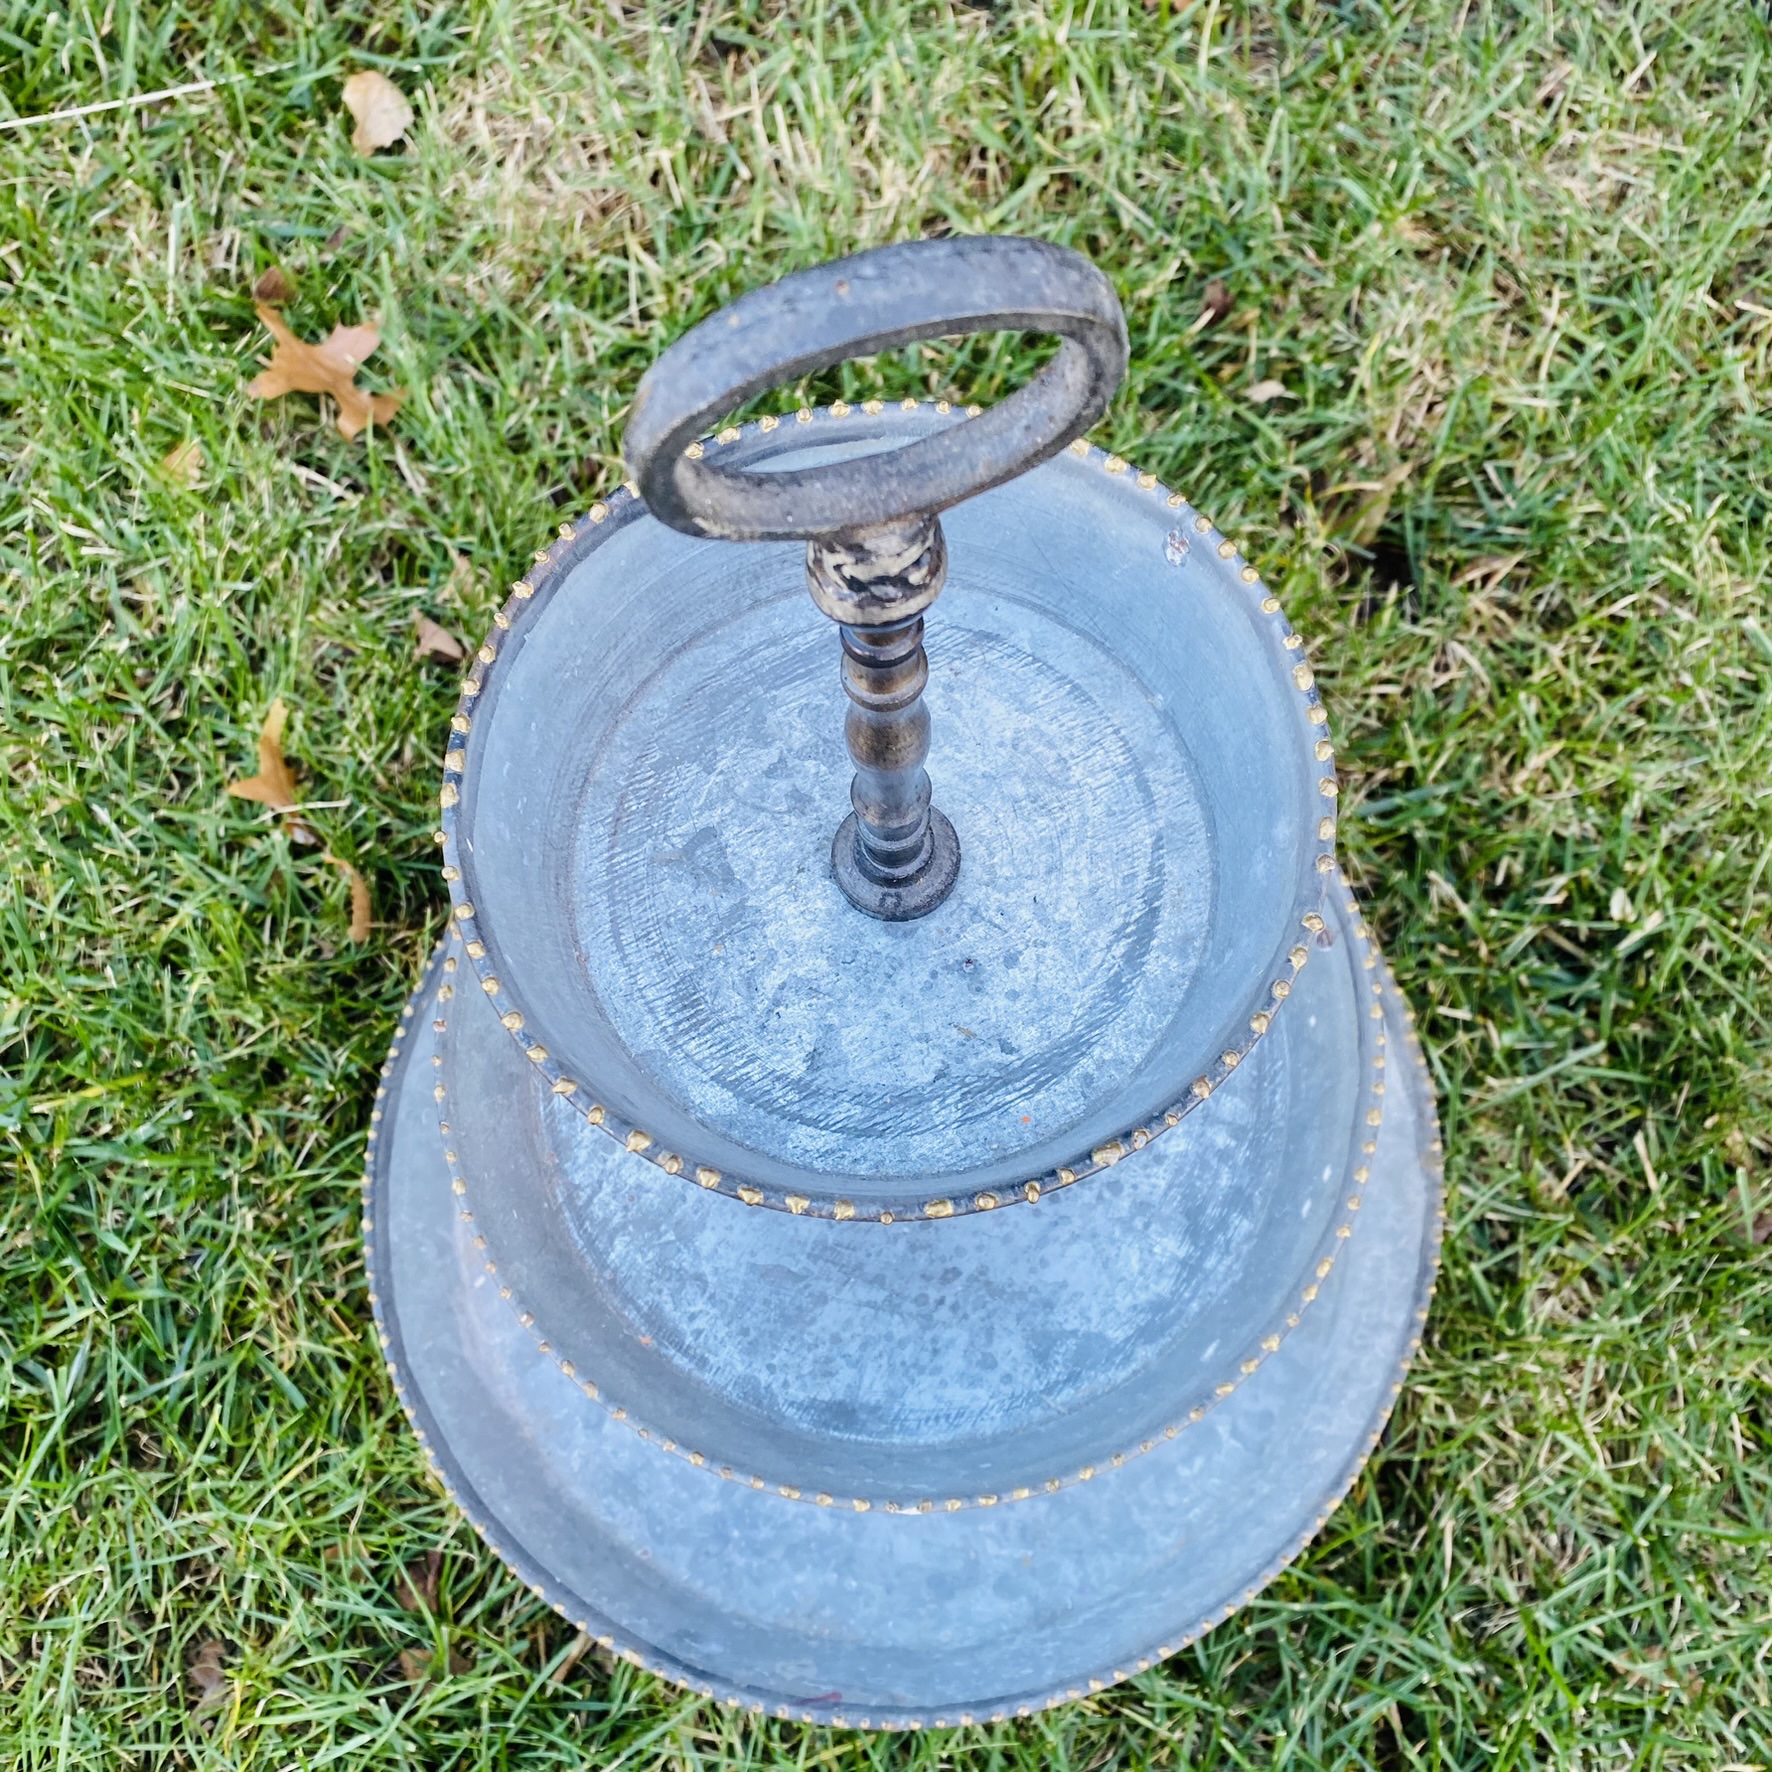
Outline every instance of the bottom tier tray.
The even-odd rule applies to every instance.
[[[410,1003],[387,1065],[366,1174],[365,1229],[376,1318],[396,1385],[438,1475],[486,1541],[533,1589],[589,1635],[647,1669],[724,1702],[803,1721],[876,1728],[939,1726],[1013,1716],[1082,1696],[1168,1655],[1249,1600],[1319,1529],[1375,1444],[1419,1337],[1437,1259],[1441,1219],[1439,1149],[1431,1091],[1403,1002],[1380,967],[1392,1083],[1355,1235],[1298,1327],[1230,1395],[1148,1452],[1022,1499],[891,1513],[860,1501],[808,1506],[675,1456],[595,1401],[487,1284],[444,1157],[434,1096],[436,1034],[422,1013],[438,978],[436,961]]]

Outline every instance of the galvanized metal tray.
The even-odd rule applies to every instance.
[[[1272,1025],[1310,953],[1334,837],[1335,774],[1315,679],[1276,599],[1229,537],[1155,479],[1085,444],[947,513],[950,572],[931,639],[932,774],[965,847],[965,867],[941,909],[910,925],[859,917],[830,874],[830,833],[849,769],[831,635],[806,607],[804,548],[700,542],[664,527],[625,491],[569,526],[513,593],[465,686],[443,790],[446,875],[473,968],[531,1063],[610,1138],[702,1188],[798,1213],[867,1219],[988,1210],[1105,1170],[1206,1101]],[[942,430],[956,418],[928,403],[753,424],[712,446],[751,468],[857,459]]]

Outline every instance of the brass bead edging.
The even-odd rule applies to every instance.
[[[1432,1087],[1411,1007],[1397,992],[1380,955],[1372,965],[1401,1007],[1406,1049],[1421,1089],[1421,1104],[1431,1138],[1421,1139],[1421,1160],[1432,1198],[1432,1222],[1414,1309],[1416,1327],[1396,1367],[1396,1375],[1367,1438],[1338,1488],[1326,1495],[1310,1525],[1254,1579],[1239,1600],[1213,1612],[1144,1655],[1042,1698],[1001,1703],[983,1710],[925,1717],[814,1712],[797,1705],[769,1704],[743,1689],[709,1682],[682,1667],[654,1659],[656,1652],[610,1627],[608,1620],[587,1618],[584,1599],[557,1589],[543,1571],[537,1580],[524,1553],[505,1544],[500,1532],[463,1501],[453,1478],[432,1447],[400,1366],[394,1331],[379,1294],[373,1235],[375,1157],[391,1079],[423,985],[408,999],[382,1071],[371,1117],[362,1190],[364,1239],[370,1299],[385,1362],[398,1399],[438,1485],[486,1543],[530,1591],[587,1638],[645,1672],[730,1710],[818,1726],[889,1731],[1001,1723],[1074,1701],[1146,1671],[1195,1642],[1286,1569],[1307,1548],[1352,1487],[1379,1442],[1410,1363],[1419,1348],[1439,1270],[1445,1221],[1443,1154]],[[1346,905],[1355,916],[1358,908],[1350,892]]]
[[[546,1329],[517,1293],[476,1221],[446,1112],[448,1093],[440,1075],[446,1064],[440,1043],[431,1060],[440,1073],[432,1092],[439,1109],[439,1132],[459,1219],[488,1277],[535,1346],[613,1420],[622,1423],[649,1445],[731,1482],[788,1500],[843,1511],[914,1515],[991,1507],[1060,1492],[1150,1452],[1200,1421],[1233,1393],[1279,1350],[1321,1292],[1357,1222],[1383,1116],[1387,1040],[1382,1023],[1372,1033],[1367,1083],[1355,1119],[1357,1149],[1350,1150],[1341,1186],[1351,1191],[1307,1260],[1300,1296],[1198,1405],[1137,1443],[1083,1464],[1073,1472],[1018,1485],[1003,1493],[915,1499],[836,1495],[813,1484],[786,1483],[745,1472],[664,1434],[606,1395],[599,1381],[554,1347]],[[457,957],[445,954],[432,1027],[439,1040],[446,1035]],[[1353,980],[1357,1000],[1361,971],[1372,972],[1381,964],[1357,909],[1350,910],[1350,929],[1364,961]],[[1382,980],[1374,977],[1368,985],[1372,1009],[1382,1019]]]
[[[557,1093],[573,1101],[589,1123],[668,1174],[692,1176],[702,1188],[752,1206],[847,1222],[888,1224],[909,1218],[944,1220],[1016,1204],[1036,1204],[1044,1195],[1096,1175],[1170,1128],[1205,1101],[1270,1028],[1309,952],[1308,944],[1290,933],[1214,1062],[1171,1103],[1064,1163],[1015,1182],[919,1201],[812,1191],[806,1184],[772,1188],[667,1147],[654,1135],[596,1100],[594,1087],[566,1073],[546,1047],[524,1031],[523,1012],[492,965],[491,947],[467,888],[456,826],[474,712],[507,639],[526,611],[542,608],[569,572],[607,536],[646,512],[632,481],[597,502],[578,523],[561,523],[555,543],[535,553],[532,568],[514,584],[463,685],[446,752],[441,792],[443,871],[468,953],[488,994],[501,1000],[506,1027]],[[1230,586],[1256,601],[1304,712],[1305,736],[1324,809],[1315,826],[1314,882],[1295,899],[1289,929],[1313,935],[1323,928],[1319,906],[1333,870],[1338,785],[1324,707],[1302,644],[1257,570],[1211,522],[1151,475],[1079,438],[1068,451],[1116,478],[1130,475],[1138,490],[1160,500],[1178,524],[1166,543],[1179,562],[1199,540],[1231,573]],[[778,430],[786,415],[767,417],[692,443],[685,452],[698,457],[740,441],[748,433]],[[857,408],[839,400],[829,408],[797,408],[795,423],[840,422],[856,411],[877,416],[887,403],[870,399]],[[941,417],[954,413],[953,403],[905,398],[896,404],[906,412],[928,405]],[[963,412],[975,417],[982,408],[967,404]]]

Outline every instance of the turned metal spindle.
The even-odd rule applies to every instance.
[[[930,750],[930,718],[922,698],[928,677],[923,614],[941,591],[946,569],[945,543],[938,518],[926,517],[841,539],[825,538],[808,544],[807,587],[821,611],[840,624],[842,681],[850,703],[844,724],[848,749],[856,768],[850,795],[853,810],[832,839],[833,870],[841,888],[855,906],[883,920],[904,921],[927,915],[945,899],[957,879],[961,853],[952,825],[933,805],[925,763]]]
[[[849,752],[857,767],[850,798],[858,824],[859,861],[865,871],[882,884],[899,884],[918,874],[930,858],[930,783],[924,764],[930,748],[930,720],[921,698],[928,674],[921,616],[877,627],[842,627],[842,680],[851,705],[844,724]]]

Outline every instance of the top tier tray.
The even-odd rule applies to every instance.
[[[970,500],[945,518],[951,568],[928,643],[935,793],[960,835],[965,861],[948,899],[914,924],[858,916],[832,877],[829,834],[848,782],[832,636],[806,603],[804,548],[782,543],[738,547],[677,534],[625,489],[554,540],[512,591],[462,693],[442,789],[447,879],[472,964],[538,1071],[612,1137],[673,1174],[758,1204],[858,1220],[958,1213],[1030,1198],[1113,1165],[1205,1101],[1273,1022],[1310,953],[1334,841],[1335,777],[1323,710],[1297,636],[1237,544],[1156,479],[1080,441],[1035,471]],[[966,422],[944,403],[868,401],[724,430],[707,449],[753,472],[861,458]]]

